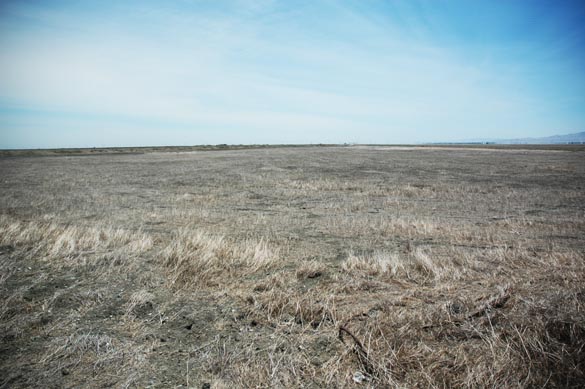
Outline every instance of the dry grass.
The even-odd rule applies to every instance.
[[[81,259],[84,255],[100,253],[109,253],[116,250],[122,250],[127,254],[137,255],[148,251],[152,246],[152,240],[148,235],[138,232],[132,232],[122,229],[109,226],[84,227],[67,225],[62,226],[55,223],[23,222],[4,217],[0,221],[0,244],[6,245],[22,246],[33,249],[28,255],[41,257],[46,260],[58,258],[75,261]]]
[[[583,387],[585,383],[585,192],[585,167],[581,150],[572,153],[516,150],[478,152],[464,149],[285,148],[279,149],[103,156],[1,159],[0,222],[0,387],[182,387],[381,387],[521,387]]]
[[[268,243],[263,240],[247,240],[239,242],[230,241],[222,236],[213,236],[203,232],[184,229],[174,235],[170,243],[163,251],[163,256],[166,266],[170,269],[169,281],[171,285],[180,284],[197,289],[198,285],[207,286],[217,284],[217,278],[222,280],[245,276],[261,271],[273,269],[279,260],[277,249],[271,249]]]

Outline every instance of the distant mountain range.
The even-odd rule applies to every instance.
[[[585,130],[584,132],[572,133],[574,134],[557,135],[545,137],[526,138],[506,139],[478,139],[470,142],[477,143],[485,143],[508,144],[557,144],[580,143],[585,143]]]

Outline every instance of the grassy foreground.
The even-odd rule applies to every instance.
[[[0,387],[392,387],[584,387],[585,374],[585,153],[547,150],[356,147],[284,148],[55,157],[10,157],[0,161]]]

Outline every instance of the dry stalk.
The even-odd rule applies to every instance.
[[[360,364],[363,367],[364,371],[370,375],[374,375],[375,370],[371,362],[368,354],[365,348],[360,340],[348,329],[342,324],[339,328],[338,338],[340,339],[342,343],[346,345],[343,334],[344,332],[351,337],[354,343],[352,350],[357,357]]]

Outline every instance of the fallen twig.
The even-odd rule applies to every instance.
[[[356,355],[365,372],[371,375],[375,374],[374,373],[374,369],[370,361],[368,354],[360,340],[348,329],[342,324],[339,328],[339,332],[338,336],[342,343],[346,344],[343,335],[344,332],[351,337],[354,343],[352,350]]]
[[[477,308],[470,313],[461,318],[441,323],[427,325],[422,327],[422,329],[429,329],[441,326],[445,324],[453,324],[458,325],[468,320],[479,317],[484,315],[484,313],[494,308],[501,308],[504,306],[511,296],[511,285],[507,285],[501,289],[500,294],[492,297],[486,301]]]
[[[466,316],[465,319],[469,319],[483,315],[485,311],[487,311],[493,308],[500,308],[504,306],[511,296],[510,292],[511,286],[507,286],[502,289],[500,294],[491,298],[485,302],[477,309]]]

